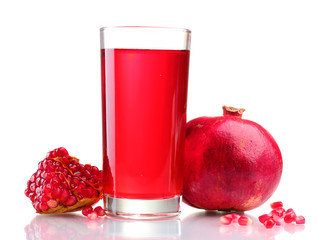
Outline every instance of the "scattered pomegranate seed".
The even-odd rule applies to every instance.
[[[287,214],[291,212],[293,212],[295,211],[291,208],[290,208],[286,210],[285,214]]]
[[[275,221],[271,218],[268,219],[263,223],[266,228],[269,229],[274,227],[275,223]]]
[[[240,218],[238,220],[239,225],[243,225],[243,226],[252,224],[253,223],[252,219],[246,216],[240,216]]]
[[[227,214],[223,216],[227,217],[232,218],[232,222],[235,223],[237,223],[239,218],[240,218],[240,215],[235,213],[231,213],[233,214]]]
[[[277,215],[273,215],[272,218],[274,221],[276,225],[281,225],[283,221],[283,217],[281,217]]]
[[[235,213],[230,214],[232,215],[232,222],[237,223],[240,217],[240,215]]]
[[[293,210],[285,214],[284,218],[284,222],[286,223],[290,223],[295,221],[296,217],[296,215],[294,211]]]
[[[92,220],[96,220],[98,218],[98,214],[94,211],[92,212],[87,215],[88,219]]]
[[[270,214],[279,216],[280,217],[284,217],[285,211],[283,208],[276,208],[270,212]]]
[[[258,218],[261,223],[263,223],[268,219],[272,217],[273,216],[268,214],[264,214],[258,217]]]
[[[82,210],[82,214],[86,216],[88,216],[89,213],[93,212],[93,210],[92,206],[86,206],[88,207],[84,207]]]
[[[296,224],[305,224],[305,218],[302,216],[297,216],[295,219]]]
[[[275,202],[270,204],[270,205],[273,210],[268,214],[264,214],[258,217],[259,221],[264,224],[265,228],[271,228],[275,225],[282,225],[283,221],[288,224],[294,222],[296,222],[296,224],[304,224],[306,219],[302,216],[298,216],[297,218],[296,214],[292,208],[290,208],[285,211],[283,208],[283,203],[281,202]]]
[[[280,201],[276,202],[274,202],[270,204],[270,206],[272,209],[281,208],[283,207],[283,203]]]
[[[106,214],[104,209],[100,206],[96,207],[94,210],[98,215],[99,216],[105,216]]]
[[[220,220],[220,221],[223,225],[227,225],[231,224],[231,223],[233,219],[231,215],[229,214],[227,215],[225,215],[221,216],[219,220]]]

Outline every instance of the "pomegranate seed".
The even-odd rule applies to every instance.
[[[27,197],[29,197],[30,191],[31,190],[27,188],[26,190],[25,188],[25,192],[24,192]]]
[[[46,158],[47,159],[51,159],[55,157],[56,157],[55,152],[53,151],[51,151],[47,153]]]
[[[52,199],[48,201],[47,204],[49,207],[50,208],[54,208],[58,206],[58,202],[56,200]]]
[[[47,172],[43,171],[41,175],[42,178],[46,178]]]
[[[283,221],[283,217],[279,217],[278,215],[273,215],[272,217],[276,225],[281,225]]]
[[[54,174],[52,177],[54,177],[55,174],[53,171],[54,171],[56,167],[54,166],[52,160],[51,163],[47,165],[47,169],[49,172],[50,170],[52,174]]]
[[[67,181],[63,180],[65,181],[61,182],[60,187],[65,189],[69,186],[68,185]]]
[[[305,218],[302,216],[297,216],[295,219],[296,224],[305,224]]]
[[[231,213],[233,214],[229,214],[227,215],[231,215],[232,219],[232,222],[237,223],[239,218],[240,218],[240,215],[239,215],[235,213]],[[225,216],[227,216],[226,214]]]
[[[55,149],[55,155],[58,157],[65,157],[69,156],[68,152],[65,148],[61,147],[57,149]]]
[[[261,223],[263,223],[268,219],[272,217],[273,216],[268,214],[264,214],[258,217],[258,218]]]
[[[96,166],[92,166],[91,170],[92,174],[95,174],[93,175],[98,174],[99,170]]]
[[[29,193],[29,196],[28,196],[32,202],[33,200],[34,202],[35,194],[33,193]]]
[[[32,183],[30,186],[30,190],[31,192],[35,191],[36,187],[35,183]]]
[[[287,214],[295,211],[291,208],[290,208],[286,210],[285,214]]]
[[[42,202],[40,204],[40,210],[45,211],[49,209],[49,206],[46,204],[48,203]]]
[[[40,210],[40,203],[37,201],[36,200],[33,204],[33,206],[36,210]]]
[[[45,195],[41,195],[39,196],[40,198],[41,203],[42,202],[46,202],[50,200],[51,199],[47,196]]]
[[[94,175],[89,179],[89,182],[96,183],[94,182],[98,181],[98,176]]]
[[[98,192],[95,190],[94,189],[93,196],[94,197],[98,197]]]
[[[63,189],[60,194],[59,198],[60,202],[64,203],[65,204],[67,200],[70,196],[70,192],[68,190],[64,189]]]
[[[35,175],[37,174],[33,174],[30,179],[31,182],[35,182],[36,176]]]
[[[243,226],[252,224],[253,223],[252,219],[246,216],[240,216],[240,218],[238,220],[239,225],[243,225]]]
[[[74,177],[73,176],[72,181],[75,185],[78,185],[80,182],[80,178],[76,177]]]
[[[96,220],[98,218],[98,214],[94,211],[92,212],[87,215],[88,219],[92,220]]]
[[[62,161],[65,165],[69,165],[70,161],[67,157],[62,157]]]
[[[76,172],[77,168],[78,167],[74,164],[70,163],[69,165],[69,169],[73,172]]]
[[[40,161],[38,164],[38,169],[43,170],[44,170],[43,163],[43,161]]]
[[[89,187],[86,187],[84,194],[85,197],[89,198],[93,196],[95,190],[93,188],[88,186]]]
[[[73,195],[69,197],[65,204],[68,206],[73,206],[77,201],[75,197],[75,195],[74,197]]]
[[[284,217],[285,211],[283,208],[276,208],[270,212],[271,215],[275,215],[280,217]]]
[[[34,177],[39,178],[42,172],[43,171],[39,169],[36,173],[36,176]],[[35,182],[37,180],[36,178]]]
[[[97,207],[93,210],[99,215],[97,216],[102,216],[106,215],[105,210],[100,206]]]
[[[281,208],[283,207],[283,203],[280,201],[276,201],[278,202],[274,202],[270,204],[270,206],[272,209]]]
[[[65,181],[65,177],[64,174],[60,173],[59,175],[58,173],[58,177],[60,181],[60,183],[64,181]]]
[[[35,182],[36,186],[40,186],[41,184],[41,178],[39,177],[38,176]]]
[[[35,193],[38,194],[39,194],[41,190],[38,186],[35,190]]]
[[[296,217],[296,215],[294,211],[293,210],[291,211],[286,214],[285,213],[284,219],[285,223],[290,223],[294,221],[295,221]]]
[[[91,177],[91,174],[89,170],[86,170],[83,172],[85,177],[88,179]]]
[[[59,177],[57,176],[55,176],[52,180],[51,178],[50,184],[54,187],[55,187],[59,186],[61,181]]]
[[[221,224],[226,225],[227,225],[231,224],[232,220],[232,216],[226,215],[222,215],[224,216],[221,216],[219,220],[220,220]]]
[[[88,207],[84,207],[82,210],[82,214],[86,216],[88,216],[89,213],[93,212],[93,210],[92,206],[86,206]]]
[[[55,199],[59,198],[59,197],[61,193],[61,189],[60,188],[56,188],[52,191],[51,196]]]
[[[271,218],[268,219],[263,223],[266,228],[269,229],[274,227],[275,223],[275,221]]]

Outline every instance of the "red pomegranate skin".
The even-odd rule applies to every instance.
[[[187,123],[185,150],[184,169],[183,201],[189,205],[198,208],[210,210],[222,210],[227,211],[231,210],[242,211],[250,210],[259,206],[269,199],[276,189],[280,181],[283,165],[281,152],[273,137],[260,125],[252,121],[241,119],[244,109],[238,109],[224,106],[224,115],[219,117],[200,117],[192,120]]]

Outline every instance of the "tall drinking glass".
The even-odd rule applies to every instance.
[[[182,174],[185,134],[186,120],[187,94],[190,44],[190,31],[186,29],[149,27],[110,27],[101,29],[102,114],[103,122],[103,160],[104,182],[104,206],[109,215],[128,218],[146,219],[168,217],[178,215],[180,211],[180,198],[182,190]]]

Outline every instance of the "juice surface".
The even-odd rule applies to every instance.
[[[188,82],[189,50],[160,50],[138,49],[101,49],[102,75],[102,101],[103,135],[103,146],[104,192],[112,197],[136,199],[153,199],[170,198],[182,193],[182,173],[186,120],[187,86]]]

